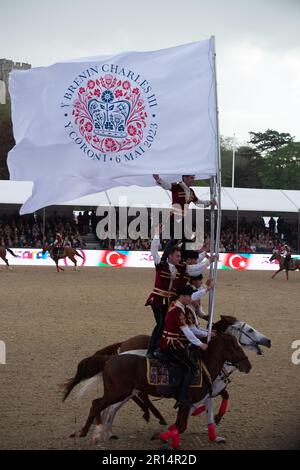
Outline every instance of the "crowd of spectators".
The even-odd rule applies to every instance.
[[[45,225],[45,233],[43,237],[43,222],[41,218],[37,217],[37,218],[32,215],[28,216],[20,216],[17,214],[12,215],[0,215],[0,246],[22,248],[42,248],[44,241],[51,245],[55,239],[56,233],[59,232],[64,236],[66,246],[70,246],[77,247],[84,246],[84,242],[81,237],[76,221],[72,219],[68,219],[64,217],[55,216],[47,217]]]
[[[63,235],[65,246],[89,248],[85,241],[86,236],[90,233],[94,234],[93,248],[120,250],[150,250],[151,238],[134,240],[128,239],[113,239],[99,240],[96,236],[96,229],[98,221],[95,211],[78,212],[78,217],[68,218],[55,215],[46,218],[45,232],[43,236],[43,220],[39,217],[31,216],[20,216],[16,213],[12,215],[0,215],[0,246],[23,248],[30,247],[41,248],[45,240],[49,245],[54,242],[57,231]],[[280,216],[277,222],[271,217],[267,227],[261,217],[255,222],[248,222],[243,218],[238,224],[224,216],[222,222],[222,226],[220,242],[220,252],[270,253],[281,241],[289,242],[295,251],[297,242],[297,227],[286,223]],[[210,244],[209,235],[205,237],[205,244],[208,248]],[[209,234],[209,227],[206,227],[205,233]]]

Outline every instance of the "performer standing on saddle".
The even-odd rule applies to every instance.
[[[184,221],[190,203],[193,202],[195,205],[207,207],[212,206],[213,208],[216,204],[216,200],[199,200],[191,187],[195,180],[195,175],[183,175],[182,180],[178,183],[169,183],[162,179],[158,174],[154,174],[153,176],[157,184],[164,189],[171,191],[172,195],[172,209],[170,217],[170,232],[171,240],[167,247],[170,247],[177,243],[179,239],[176,239],[176,233],[180,234],[183,241],[183,254],[184,254],[186,243],[192,240],[188,240],[184,232],[185,228]],[[192,238],[192,233],[190,235]]]
[[[149,358],[155,357],[154,351],[158,346],[162,332],[165,318],[170,301],[175,292],[172,292],[173,283],[177,281],[186,274],[190,276],[197,276],[211,263],[215,260],[215,256],[211,256],[210,258],[193,265],[180,264],[181,252],[179,246],[173,246],[168,253],[168,257],[164,256],[161,258],[158,253],[160,242],[159,227],[151,243],[151,253],[155,264],[156,272],[155,283],[153,291],[149,295],[145,305],[150,305],[153,311],[156,324],[151,336],[147,354]]]
[[[57,232],[56,235],[56,237],[54,241],[52,247],[53,245],[53,254],[54,256],[58,256],[59,251],[60,250],[58,249],[63,247],[64,240],[61,234],[62,233]]]
[[[178,293],[178,300],[171,304],[166,316],[162,337],[160,343],[160,347],[163,353],[167,355],[172,360],[179,363],[182,367],[184,375],[179,388],[177,398],[177,404],[189,405],[188,396],[188,390],[197,368],[188,348],[189,343],[202,350],[206,350],[208,346],[198,339],[190,329],[187,322],[187,317],[186,306],[191,303],[191,296],[193,292],[192,287],[182,287]]]
[[[290,266],[290,261],[292,256],[292,252],[291,248],[288,244],[284,244],[281,250],[282,257],[283,255],[284,257],[284,265],[286,270],[289,270]]]

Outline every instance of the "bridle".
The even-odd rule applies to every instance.
[[[235,326],[231,325],[231,329],[235,330],[235,331],[239,332],[237,339],[240,345],[243,346],[247,346],[247,344],[241,342],[241,338],[243,334],[244,335],[248,338],[253,342],[253,340],[249,334],[246,333],[248,332],[243,331],[247,323],[245,321],[240,328],[234,327]]]

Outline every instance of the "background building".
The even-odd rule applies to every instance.
[[[22,70],[26,70],[31,68],[31,64],[18,62],[15,62],[11,60],[5,59],[0,59],[0,100],[0,104],[4,104],[5,102],[5,98],[9,98],[8,90],[8,86],[9,74],[13,69]],[[1,83],[2,82],[4,82],[4,92],[3,89],[3,83]]]

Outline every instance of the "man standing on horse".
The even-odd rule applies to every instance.
[[[64,240],[60,232],[57,232],[56,235],[56,237],[53,243],[53,255],[54,257],[58,256],[59,252],[59,249],[63,247],[64,241]]]
[[[169,250],[167,260],[165,256],[161,258],[158,253],[160,243],[159,232],[159,228],[153,239],[151,245],[151,252],[155,265],[156,273],[154,289],[149,295],[145,305],[150,305],[153,311],[156,325],[153,331],[149,342],[148,357],[152,358],[160,340],[163,328],[165,318],[169,304],[172,298],[177,292],[172,291],[173,283],[176,283],[187,274],[186,284],[189,276],[196,276],[202,273],[207,266],[215,260],[215,256],[211,256],[210,258],[193,265],[188,265],[184,263],[180,263],[181,257],[181,253],[180,248],[176,245]]]
[[[191,303],[191,298],[193,291],[191,287],[187,286],[180,289],[178,293],[178,300],[172,303],[166,315],[162,337],[160,343],[160,349],[172,360],[181,365],[184,373],[178,392],[177,399],[177,403],[185,405],[189,404],[188,399],[188,390],[197,369],[197,366],[191,356],[188,346],[190,343],[201,350],[206,350],[208,346],[195,336],[189,327],[187,321],[187,314],[186,309],[187,305]]]
[[[183,256],[185,251],[187,242],[191,241],[193,235],[190,233],[190,240],[186,238],[185,229],[185,219],[189,205],[192,201],[195,205],[207,207],[211,206],[213,208],[216,204],[216,200],[199,200],[191,187],[195,180],[195,175],[182,175],[182,181],[175,183],[169,183],[162,179],[158,174],[154,174],[153,176],[157,184],[164,189],[171,191],[172,195],[172,208],[170,218],[170,231],[171,239],[168,246],[171,247],[178,242],[178,237],[176,240],[176,233],[180,234],[183,241],[183,246],[182,248]]]
[[[281,250],[282,257],[283,255],[284,257],[284,266],[286,270],[289,270],[290,268],[290,262],[292,255],[292,251],[289,245],[288,244],[284,244]]]

